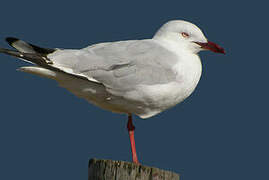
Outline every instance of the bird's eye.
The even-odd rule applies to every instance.
[[[184,38],[188,38],[189,36],[189,34],[185,32],[182,32],[181,34]]]

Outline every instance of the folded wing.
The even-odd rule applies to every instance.
[[[107,43],[102,43],[94,45],[79,50],[65,49],[67,50],[43,48],[39,47],[15,38],[7,38],[8,43],[19,51],[10,50],[1,48],[0,52],[8,54],[33,63],[40,67],[54,71],[58,71],[93,82],[102,84],[107,88],[116,91],[127,91],[135,88],[139,85],[143,85],[163,84],[175,81],[176,75],[172,70],[173,65],[177,62],[177,57],[171,52],[164,48],[155,41],[151,39],[147,40],[141,40],[123,41]]]
[[[177,57],[172,53],[161,46],[153,40],[144,40],[140,41],[122,41],[110,43],[103,43],[95,45],[79,50],[58,50],[47,56],[53,63],[51,66],[58,68],[66,72],[79,75],[103,84],[108,88],[121,91],[122,90],[126,90],[134,88],[138,85],[164,84],[175,80],[176,76],[172,70],[172,66],[177,62]]]

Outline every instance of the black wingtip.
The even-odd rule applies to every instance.
[[[42,48],[38,46],[25,42],[17,38],[11,37],[7,37],[6,40],[7,41],[9,45],[13,47],[19,51],[23,51],[21,50],[22,48],[24,53],[25,52],[29,51],[29,47],[31,51],[30,50],[31,54],[33,49],[36,53],[37,53],[46,55],[54,52],[55,50],[56,52],[56,49],[44,48]],[[19,43],[16,42],[19,41]],[[18,44],[13,44],[16,43]],[[21,49],[18,49],[19,48]]]
[[[9,44],[10,45],[12,46],[13,43],[17,41],[19,41],[19,39],[17,38],[12,37],[8,37],[5,39]]]

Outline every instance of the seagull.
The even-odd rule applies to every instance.
[[[25,72],[56,80],[59,84],[59,86],[65,88],[77,96],[85,99],[90,103],[107,110],[117,113],[127,114],[128,120],[127,127],[131,144],[132,159],[134,163],[139,164],[136,152],[134,133],[135,127],[132,121],[132,114],[136,115],[143,119],[152,117],[172,107],[186,99],[193,92],[197,85],[201,76],[202,68],[198,52],[202,50],[208,50],[218,53],[226,54],[224,49],[218,45],[208,40],[197,26],[189,22],[181,20],[173,20],[163,24],[151,39],[118,41],[95,44],[79,49],[42,48],[13,37],[6,38],[6,40],[15,50],[0,48],[0,53],[11,55],[32,64],[29,66],[20,67],[19,70]]]

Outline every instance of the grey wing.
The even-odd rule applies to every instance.
[[[154,84],[164,84],[175,80],[176,76],[172,70],[172,66],[177,62],[176,56],[172,53],[161,46],[153,40],[140,40],[136,41],[122,41],[110,43],[104,43],[95,45],[79,50],[59,50],[48,56],[53,62],[53,66],[54,66],[68,73],[80,76],[86,77],[88,80],[103,84],[105,87],[113,89],[113,90],[126,91],[130,90],[141,84],[149,85]]]

